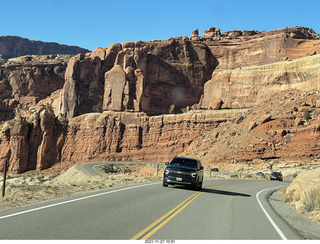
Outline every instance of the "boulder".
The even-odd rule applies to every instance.
[[[198,29],[196,29],[192,31],[191,37],[198,37],[199,36]]]
[[[209,103],[209,109],[216,110],[222,109],[221,108],[223,104],[223,101],[221,99],[217,98],[213,98]]]
[[[203,36],[204,37],[209,37],[207,38],[216,37],[220,37],[221,35],[220,29],[218,28],[212,27],[210,28],[205,30]]]

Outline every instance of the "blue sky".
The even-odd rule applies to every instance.
[[[311,28],[316,32],[320,34],[320,0],[270,0],[266,1],[252,0],[142,0],[42,0],[0,0],[0,35],[15,35],[34,40],[56,42],[61,44],[74,45],[93,50],[97,47],[106,47],[115,42],[162,40],[178,36],[190,36],[193,29],[199,29],[199,35],[202,35],[204,30],[213,27],[218,27],[222,32],[232,30],[260,30],[265,31],[294,26],[303,26]]]

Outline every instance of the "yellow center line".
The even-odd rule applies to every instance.
[[[202,192],[203,193],[199,193],[196,195],[188,202],[180,208],[174,213],[164,221],[151,231],[146,235],[141,238],[141,240],[146,240],[154,234],[160,229],[173,218],[180,212],[195,199],[200,196],[200,195],[204,193]]]
[[[130,239],[131,240],[137,240],[138,238],[146,233],[155,226],[163,220],[169,216],[186,203],[194,197],[202,193],[195,193],[178,205],[173,209],[163,216],[141,231]]]
[[[204,193],[205,192],[198,192],[196,193],[195,193],[179,204],[174,208],[154,222],[141,231],[130,239],[131,240],[136,240],[140,239],[141,240],[145,240],[149,238],[154,234],[178,214],[191,203],[191,202]],[[239,184],[246,184],[242,182],[240,183],[236,183],[226,184],[215,186],[208,189],[211,189],[218,188],[223,186],[227,186]]]

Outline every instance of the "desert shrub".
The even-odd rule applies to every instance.
[[[309,111],[306,111],[304,114],[304,118],[307,122],[311,119],[311,115]]]
[[[282,193],[284,197],[283,200],[285,203],[291,203],[293,201],[294,193],[296,191],[291,190],[287,190],[287,187]]]
[[[243,178],[248,179],[246,178],[251,179],[253,178],[253,175],[249,174],[245,174],[244,173]]]
[[[305,198],[303,202],[304,204],[304,210],[308,212],[310,212],[314,210],[320,210],[320,188],[315,188],[310,190],[305,193]]]
[[[105,172],[106,173],[117,173],[117,169],[115,168],[113,164],[106,164],[108,165],[103,165],[103,169]]]
[[[126,167],[123,171],[124,174],[128,174],[127,173],[129,174],[133,172],[133,170],[129,168]]]

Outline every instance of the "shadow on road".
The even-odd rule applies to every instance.
[[[214,189],[202,188],[201,192],[208,193],[218,194],[225,195],[234,196],[251,197],[251,195],[247,194],[240,193],[236,192],[226,191]]]
[[[217,194],[233,196],[252,197],[250,196],[252,195],[236,192],[226,191],[214,189],[204,188],[202,188],[202,190],[198,192],[208,193]],[[191,189],[190,187],[186,187],[178,185],[174,186],[175,189],[187,190],[191,190]],[[198,191],[196,191],[192,189],[192,191],[194,191],[196,192]]]

